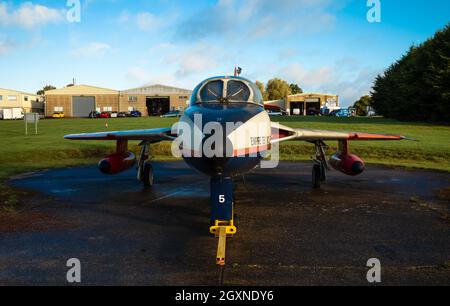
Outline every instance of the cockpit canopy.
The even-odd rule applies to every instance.
[[[255,84],[248,80],[240,77],[216,77],[205,80],[194,89],[191,100],[192,105],[204,103],[251,103],[263,105],[263,100],[261,92]]]

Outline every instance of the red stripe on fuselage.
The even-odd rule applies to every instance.
[[[263,145],[265,146],[261,146],[249,148],[239,149],[233,150],[233,156],[231,157],[242,157],[247,155],[256,154],[267,151],[271,150],[271,145]],[[200,158],[204,156],[200,152],[193,150],[183,150],[182,152],[184,157],[196,157]]]

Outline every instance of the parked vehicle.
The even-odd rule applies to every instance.
[[[89,118],[100,118],[100,113],[96,111],[92,111],[89,115]]]
[[[117,118],[118,117],[118,113],[116,112],[112,112],[110,115],[111,118]]]
[[[123,118],[127,117],[127,113],[123,112],[119,112],[118,114],[117,112],[117,117],[119,118]]]
[[[108,112],[103,112],[100,114],[100,118],[110,118],[111,116],[112,115]]]
[[[301,115],[301,113],[300,109],[296,108],[294,109],[293,110],[293,115],[297,116]]]
[[[142,115],[142,113],[141,112],[136,110],[137,111],[131,111],[130,114],[131,117],[141,117]]]
[[[280,109],[281,110],[275,110],[269,109],[271,110],[266,110],[270,117],[271,116],[286,116],[289,114],[285,111]]]
[[[181,117],[182,114],[181,111],[171,111],[167,113],[160,116],[162,118],[166,118]]]
[[[324,106],[326,107],[321,108],[320,113],[323,116],[330,116],[333,111],[337,111],[341,109],[340,107],[330,107]]]
[[[55,112],[54,114],[53,112],[52,118],[55,119],[60,119],[65,118],[65,114],[61,112]]]
[[[315,109],[309,109],[307,112],[307,116],[316,116],[320,115],[320,111],[319,111]]]
[[[1,115],[0,114],[1,119],[6,120],[20,120],[24,118],[23,108],[12,108],[10,109],[4,109],[0,111]]]
[[[341,110],[336,110],[330,113],[330,116],[341,117],[351,117],[351,112],[347,109],[339,109]]]

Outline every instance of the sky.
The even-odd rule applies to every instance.
[[[191,89],[201,81],[211,76],[232,74],[236,65],[243,68],[243,77],[264,82],[276,77],[298,84],[306,92],[322,92],[338,94],[344,106],[351,105],[361,96],[369,93],[376,76],[407,52],[410,47],[421,43],[450,22],[450,1],[446,0],[257,0],[194,0],[190,1],[160,0],[84,0],[0,1],[0,87],[34,93],[48,83],[59,88],[71,83],[74,77],[77,84],[85,84],[121,90],[152,84],[162,84]],[[367,2],[380,2],[380,22],[369,22],[367,14],[375,5]],[[78,2],[80,2],[80,15],[73,14]]]

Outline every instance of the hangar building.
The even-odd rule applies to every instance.
[[[339,108],[339,96],[331,94],[317,93],[301,93],[303,94],[289,95],[286,102],[286,110],[292,115],[311,115],[315,114],[320,111],[322,107],[335,108]]]
[[[27,93],[15,90],[5,89],[0,88],[0,109],[21,108],[25,113],[29,112],[44,113],[44,104],[41,100],[41,97],[35,94]]]
[[[119,107],[119,91],[86,85],[77,85],[59,89],[51,90],[45,92],[46,108],[46,116],[50,116],[56,112],[62,112],[68,117],[88,117],[92,111],[118,111]]]
[[[173,87],[158,84],[156,85],[151,85],[133,89],[126,90],[120,92],[120,99],[121,111],[127,111],[138,110],[145,116],[158,116],[174,110],[183,110],[187,107],[192,91],[185,89]]]
[[[162,85],[151,85],[138,88],[121,91],[86,85],[78,85],[52,90],[45,92],[46,106],[46,115],[49,116],[56,112],[63,112],[66,117],[88,117],[93,110],[100,112],[128,112],[136,110],[140,111],[143,116],[158,116],[166,113],[172,110],[184,110],[187,106],[191,94],[190,90]]]
[[[268,101],[264,102],[266,105],[278,107],[282,109],[287,111],[291,115],[311,115],[315,114],[323,108],[326,107],[331,110],[338,109],[339,107],[339,96],[334,94],[314,93],[303,93],[301,94],[289,95],[286,100],[280,100]]]

